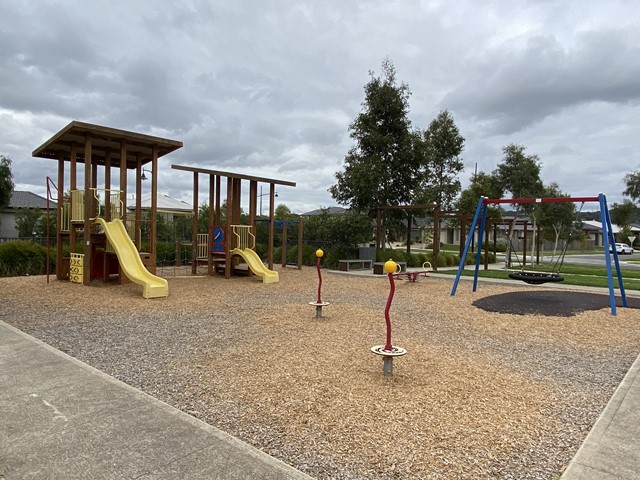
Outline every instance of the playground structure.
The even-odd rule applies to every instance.
[[[107,282],[114,273],[120,284],[131,280],[143,286],[143,297],[150,298],[169,295],[166,281],[155,276],[156,254],[157,176],[159,158],[182,147],[181,142],[77,121],[73,121],[32,152],[32,157],[58,160],[57,191],[57,260],[56,277],[60,280],[68,279],[88,286],[95,277]],[[142,194],[142,181],[145,172],[151,174],[150,232],[148,242],[148,252],[141,252]],[[135,183],[135,213],[129,217],[125,212],[130,179]],[[80,188],[78,184],[78,164],[84,164],[84,179]],[[65,244],[69,249],[72,258],[62,258]],[[111,188],[112,179],[120,185],[118,189]],[[67,174],[64,167],[67,162],[71,165]],[[76,252],[79,239],[83,247]],[[50,187],[48,179],[47,186],[49,200]],[[117,173],[113,179],[112,172],[114,168]],[[67,184],[69,194],[64,194]]]
[[[392,275],[396,279],[404,279],[410,282],[415,283],[419,277],[428,277],[430,273],[434,271],[430,262],[424,262],[422,266],[422,270],[408,270],[402,271],[399,267],[401,265],[397,265],[396,272]]]
[[[318,279],[317,300],[314,302],[309,302],[309,305],[314,306],[316,310],[316,318],[322,318],[322,307],[330,305],[330,303],[322,301],[321,294],[322,285],[321,264],[321,258],[323,257],[324,253],[322,249],[318,249],[316,252],[317,261],[316,264]]]
[[[247,274],[252,273],[262,278],[263,283],[273,283],[279,280],[278,273],[273,270],[274,261],[273,257],[275,230],[275,185],[296,187],[294,182],[173,164],[170,168],[193,173],[193,227],[192,238],[198,242],[192,249],[192,273],[196,275],[198,264],[206,264],[208,276],[217,272],[224,272],[225,278],[229,278],[234,274]],[[257,219],[258,187],[260,182],[269,184],[269,198],[267,264],[266,267],[255,251],[255,236]],[[199,197],[199,175],[205,175],[208,180],[208,226],[209,233],[198,233]],[[249,208],[247,225],[241,224],[242,181],[249,182],[248,204]],[[298,241],[298,270],[302,264],[302,220],[297,223],[299,228]],[[226,207],[223,224],[222,205],[222,192],[223,178],[226,185]],[[286,264],[286,244],[283,244],[283,265]],[[284,237],[286,242],[286,222],[283,226]],[[242,268],[240,260],[248,267]]]
[[[519,204],[542,203],[562,203],[566,202],[575,203],[595,202],[599,204],[602,222],[602,230],[605,260],[607,272],[611,314],[616,316],[616,303],[611,261],[613,255],[619,289],[623,307],[628,306],[618,257],[615,247],[610,256],[608,247],[615,244],[611,221],[605,195],[601,193],[596,197],[572,197],[538,198],[491,199],[484,197],[479,198],[476,210],[470,229],[470,235],[468,236],[450,295],[454,296],[465,264],[465,260],[479,220],[478,239],[473,284],[472,290],[475,292],[477,288],[478,274],[482,250],[482,241],[485,231],[488,204]],[[556,277],[547,277],[545,272],[528,271],[511,277],[533,284],[540,284],[549,281],[558,281]]]
[[[404,348],[392,345],[391,336],[391,324],[389,312],[395,291],[394,275],[398,270],[398,265],[391,259],[385,262],[384,268],[387,273],[390,285],[390,289],[385,309],[386,333],[386,343],[383,345],[378,345],[371,348],[371,351],[375,354],[383,357],[383,373],[385,377],[389,376],[393,376],[393,357],[404,356],[407,352]]]

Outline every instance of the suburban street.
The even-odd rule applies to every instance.
[[[566,255],[565,258],[564,263],[570,263],[583,265],[600,266],[605,266],[606,262],[605,257],[601,254],[586,254],[584,255]],[[628,255],[618,255],[621,268],[640,268],[640,263],[628,262],[631,260],[640,261],[640,252],[635,252],[634,254]],[[551,261],[551,257],[543,257],[543,261],[547,262]],[[611,259],[613,265],[613,255]]]

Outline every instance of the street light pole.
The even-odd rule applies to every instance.
[[[270,193],[264,193],[263,195],[262,188],[262,184],[260,187],[260,192],[258,196],[259,200],[259,216],[262,216],[262,197],[268,195],[270,195]],[[276,192],[274,192],[274,197],[278,198],[278,193]]]

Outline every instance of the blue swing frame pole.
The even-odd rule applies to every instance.
[[[479,268],[481,261],[481,259],[486,221],[487,205],[483,202],[483,206],[481,211],[481,215],[480,224],[478,231],[478,237],[476,257],[474,275],[473,286],[472,291],[476,292],[477,287],[479,272]]]
[[[616,305],[611,262],[611,255],[609,254],[610,246],[615,245],[615,237],[614,239],[610,216],[605,195],[600,193],[599,199],[604,245],[604,252],[607,271],[610,305],[612,315],[616,316]],[[627,307],[627,302],[617,251],[615,248],[610,248],[613,256],[623,306]]]
[[[457,288],[462,271],[464,268],[466,256],[468,252],[475,230],[478,219],[483,209],[486,213],[486,206],[484,206],[484,197],[480,197],[472,223],[469,230],[469,235],[466,240],[465,245],[453,286],[450,296],[454,296]],[[478,265],[476,262],[476,268],[474,282],[474,292],[475,290],[475,283],[477,279],[478,271]]]

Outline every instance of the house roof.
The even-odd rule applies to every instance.
[[[325,212],[330,215],[339,214],[343,214],[347,212],[348,210],[342,207],[338,207],[336,206],[334,207],[324,208],[318,209],[301,214],[303,216],[313,216],[320,215]]]
[[[16,209],[25,207],[30,208],[38,208],[43,209],[47,208],[47,199],[31,192],[27,191],[14,191],[12,193],[8,208]],[[49,203],[49,208],[56,208],[57,203],[50,200]]]
[[[157,198],[157,211],[164,213],[178,213],[182,214],[189,213],[193,213],[193,206],[181,200],[178,200],[165,194],[158,193]],[[151,193],[147,193],[141,196],[141,209],[151,209]],[[127,198],[127,210],[134,210],[136,206],[134,198]]]
[[[584,230],[601,231],[602,229],[602,222],[595,220],[587,220],[582,222]],[[615,234],[620,232],[621,228],[616,224],[612,224],[612,232]],[[636,225],[631,225],[629,229],[633,232],[640,232],[640,228]]]

